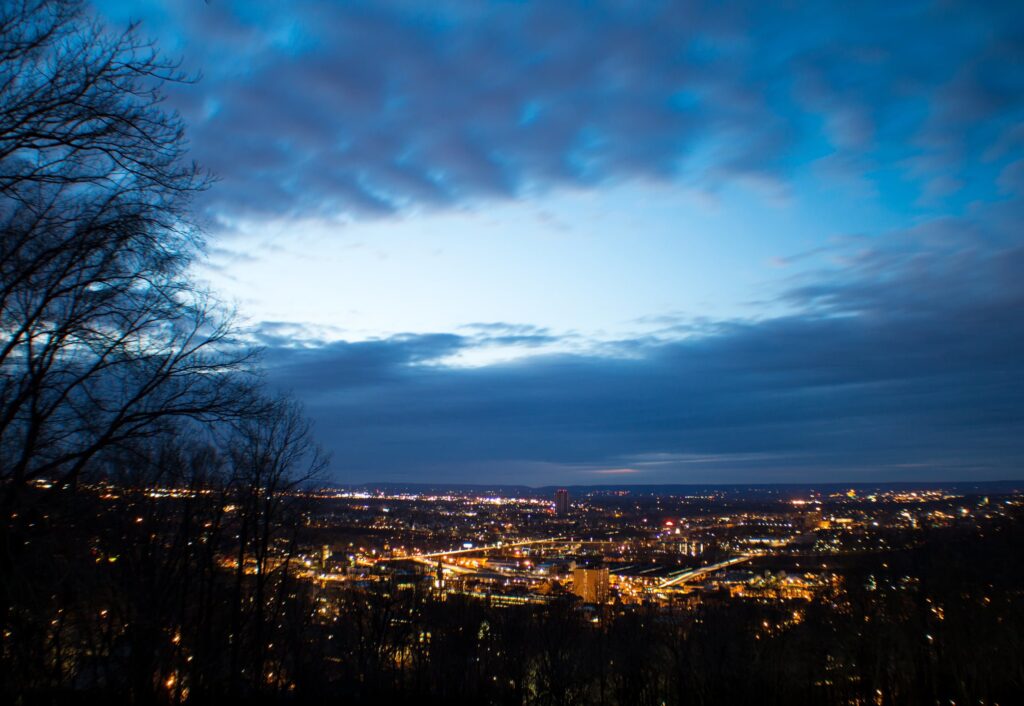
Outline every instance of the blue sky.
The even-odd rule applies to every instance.
[[[169,90],[168,101],[188,123],[193,157],[220,177],[196,205],[209,237],[209,255],[197,273],[237,306],[264,353],[270,382],[305,401],[339,481],[475,481],[543,484],[921,480],[1021,478],[1024,449],[1024,276],[1021,191],[1024,175],[1024,6],[1011,2],[794,3],[596,2],[119,2],[102,1],[96,10],[115,27],[134,19],[201,81]]]

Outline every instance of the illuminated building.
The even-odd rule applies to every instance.
[[[609,571],[607,567],[590,568],[580,567],[573,570],[573,582],[572,591],[586,603],[603,603],[607,600],[609,591]]]
[[[555,503],[556,515],[560,517],[566,517],[569,513],[569,493],[567,489],[562,488],[555,491]]]

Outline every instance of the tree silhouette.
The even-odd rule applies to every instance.
[[[0,635],[0,695],[100,689],[136,700],[217,691],[234,672],[218,654],[244,654],[249,676],[258,685],[273,656],[264,650],[265,639],[290,597],[289,563],[271,564],[280,537],[294,537],[299,518],[287,494],[324,466],[296,403],[268,398],[259,388],[252,349],[240,341],[231,319],[189,273],[204,244],[191,216],[192,199],[212,180],[187,158],[182,120],[163,105],[162,87],[188,79],[132,26],[117,34],[104,29],[77,0],[14,0],[0,6]],[[114,479],[118,498],[100,505],[96,493],[80,492],[84,480]],[[186,501],[170,504],[145,493],[157,485],[195,490]],[[222,557],[238,556],[238,567],[256,566],[254,582],[239,574],[233,590]]]
[[[210,181],[195,165],[184,160],[186,146],[180,117],[161,106],[161,85],[186,78],[132,28],[112,35],[86,16],[79,3],[68,0],[20,0],[0,9],[0,420],[0,499],[10,508],[27,483],[40,477],[71,484],[105,451],[160,433],[172,419],[215,420],[240,415],[252,401],[244,375],[251,353],[234,341],[231,324],[187,273],[202,245],[200,234],[189,220],[189,202]]]

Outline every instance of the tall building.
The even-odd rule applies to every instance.
[[[569,512],[569,493],[567,489],[562,488],[555,491],[555,505],[556,515],[562,517],[568,516]]]
[[[592,568],[580,567],[573,570],[573,581],[572,592],[587,603],[603,603],[607,601],[609,593],[609,569],[605,567]]]

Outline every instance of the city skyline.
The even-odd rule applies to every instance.
[[[696,3],[345,3],[122,3],[103,0],[96,11],[115,28],[133,19],[199,81],[168,88],[168,104],[183,113],[192,156],[219,178],[196,202],[208,237],[208,257],[196,270],[224,301],[236,304],[252,341],[264,346],[267,381],[302,400],[332,458],[331,475],[336,482],[515,482],[545,484],[991,480],[1022,477],[1024,422],[1019,403],[1024,372],[1022,208],[1022,11],[1016,3],[859,3],[855,8]]]

